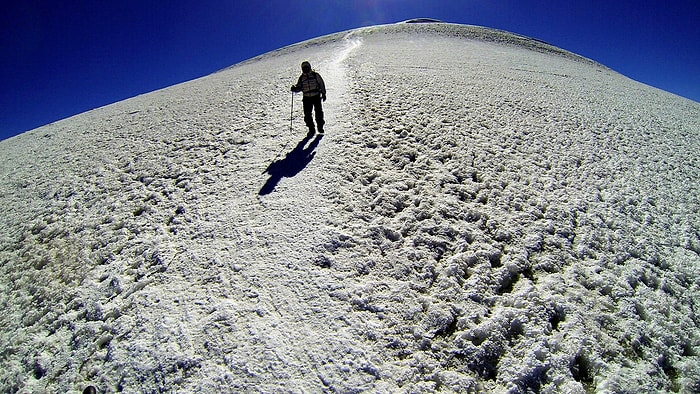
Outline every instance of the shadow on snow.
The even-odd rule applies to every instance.
[[[315,139],[313,139],[307,148],[306,145],[312,138],[313,134],[307,134],[296,146],[293,150],[286,154],[283,159],[273,161],[263,173],[269,173],[270,177],[259,191],[258,195],[266,195],[272,193],[282,178],[287,177],[293,177],[303,170],[311,161],[315,155],[315,150],[323,136],[322,134],[317,134]]]

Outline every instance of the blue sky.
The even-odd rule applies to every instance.
[[[0,140],[60,119],[144,93],[203,76],[247,59],[281,47],[319,36],[364,26],[396,22],[417,17],[428,17],[450,22],[493,27],[536,38],[595,60],[633,79],[700,102],[700,1],[593,0],[589,1],[523,0],[270,0],[241,1],[210,0],[143,0],[91,1],[18,0],[4,3],[0,11]],[[287,85],[280,86],[280,94],[286,94]]]

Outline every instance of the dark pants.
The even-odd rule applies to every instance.
[[[319,131],[323,130],[323,125],[325,124],[323,111],[322,106],[321,95],[316,95],[318,96],[303,97],[303,101],[304,119],[305,123],[310,131],[315,131],[315,129],[312,115],[312,111],[315,111],[315,115],[316,123],[318,127]]]

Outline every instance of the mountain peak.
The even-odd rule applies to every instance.
[[[402,23],[443,23],[443,21],[437,19],[429,18],[413,18],[415,19],[411,19],[401,22]]]
[[[693,319],[700,263],[698,168],[700,105],[636,82],[584,58],[526,37],[474,26],[429,23],[376,26],[321,37],[260,56],[211,75],[81,114],[0,143],[0,267],[1,342],[7,351],[0,363],[0,391],[70,392],[92,385],[101,391],[239,392],[243,391],[496,392],[693,391],[700,365],[693,354],[700,332]],[[328,92],[325,137],[307,136],[300,97],[289,92],[305,59],[323,76]]]

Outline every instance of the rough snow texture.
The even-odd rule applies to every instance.
[[[0,392],[79,392],[90,383],[103,392],[396,392],[623,393],[700,391],[700,183],[700,105],[633,81],[598,64],[537,41],[490,29],[444,24],[396,24],[336,34],[273,52],[204,78],[124,101],[31,131],[0,144]],[[305,140],[299,95],[295,98],[294,131],[289,133],[290,85],[297,79],[300,61],[309,59],[328,84],[327,135]]]

